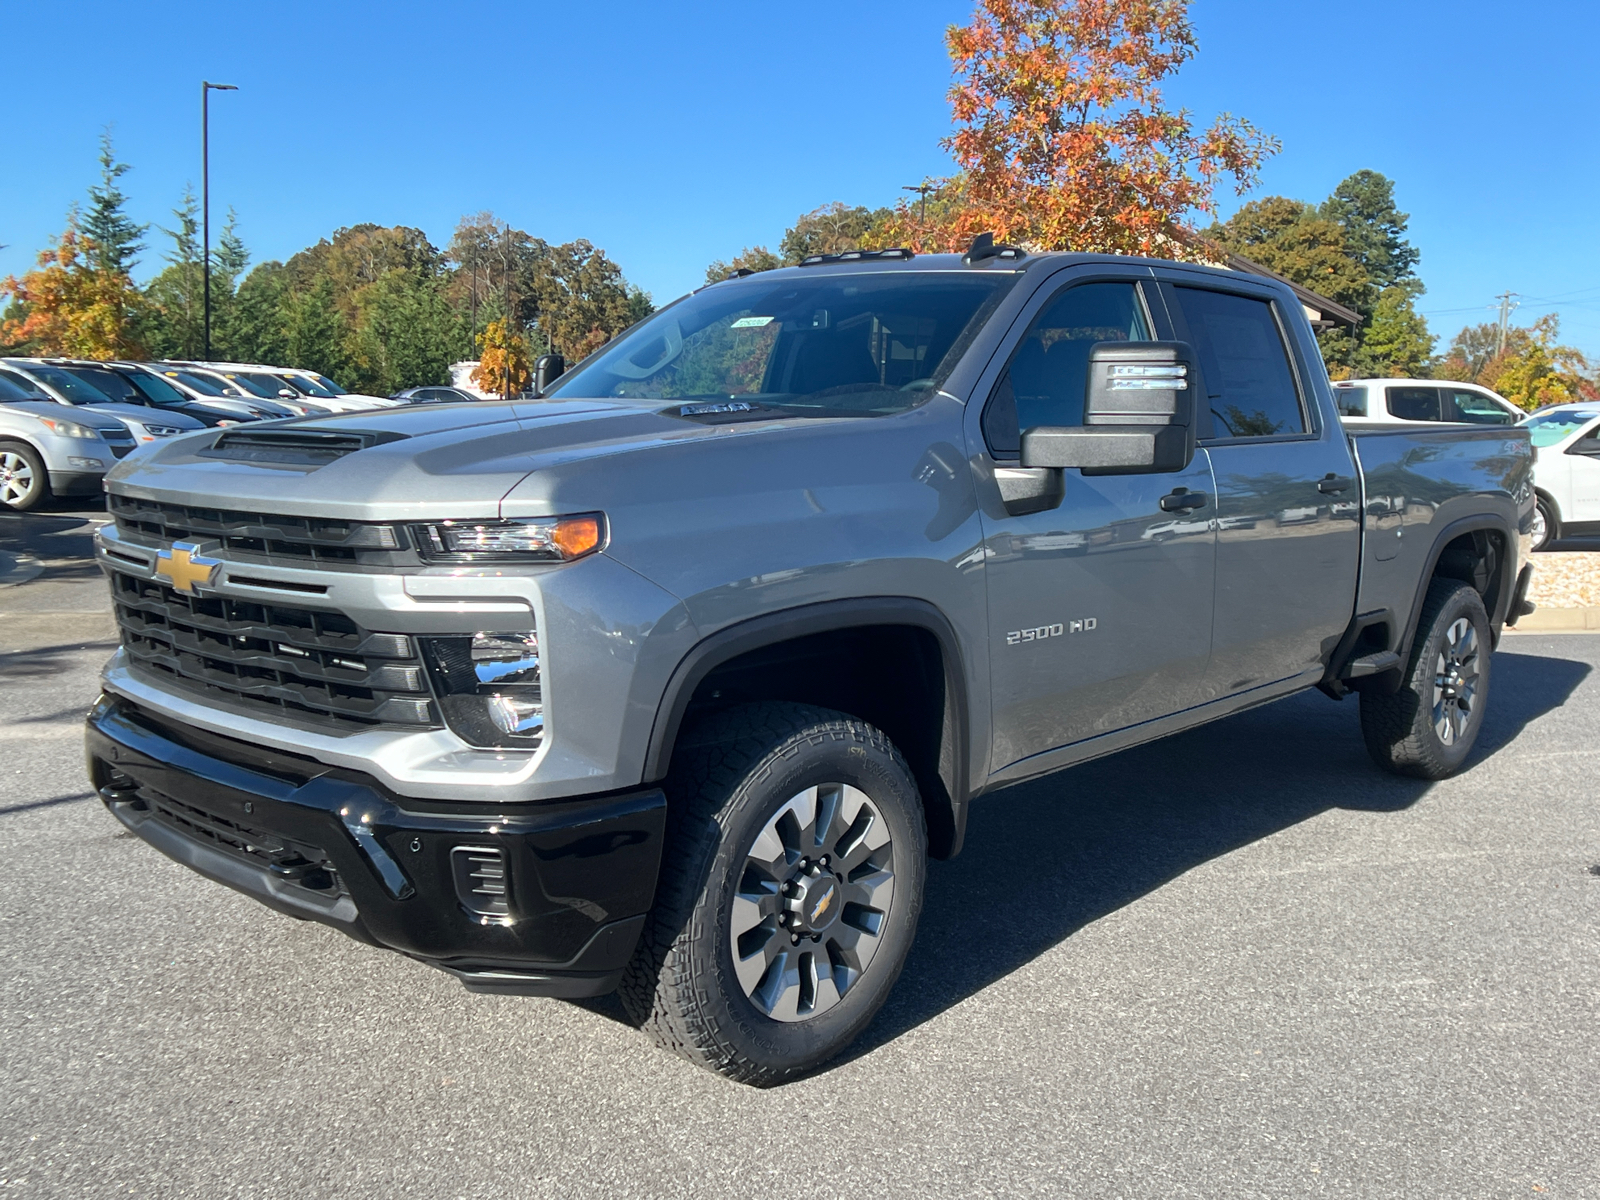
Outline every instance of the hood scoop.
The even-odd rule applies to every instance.
[[[263,430],[231,429],[219,436],[208,449],[197,451],[200,456],[237,461],[318,468],[350,454],[380,444],[406,439],[409,435],[393,431],[323,430],[289,428]]]

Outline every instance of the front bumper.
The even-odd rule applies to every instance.
[[[321,921],[363,941],[402,953],[457,975],[472,990],[575,997],[602,994],[615,988],[653,900],[666,814],[660,789],[495,807],[402,799],[363,774],[177,724],[124,698],[107,694],[89,714],[86,738],[90,779],[106,806],[128,829],[170,857],[287,915]],[[506,887],[504,915],[486,915],[462,883],[461,854],[499,853]]]

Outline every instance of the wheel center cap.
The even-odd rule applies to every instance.
[[[817,875],[804,875],[796,881],[797,888],[788,905],[797,919],[800,931],[819,933],[831,927],[839,917],[842,908],[837,881],[831,874],[822,873]]]

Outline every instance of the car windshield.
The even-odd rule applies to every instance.
[[[80,378],[65,368],[46,366],[34,366],[29,368],[29,373],[54,389],[75,405],[111,403],[114,398],[85,379]]]
[[[207,396],[220,397],[228,394],[227,388],[221,381],[189,372],[168,372],[170,376],[177,379],[187,386]]]
[[[278,394],[284,388],[280,382],[266,374],[225,372],[225,377],[235,385],[260,398],[269,399],[277,398]]]
[[[550,395],[711,402],[738,400],[801,415],[885,415],[913,407],[944,380],[969,339],[1016,280],[1013,274],[894,273],[809,276],[793,272],[714,285],[664,310],[557,382]]]
[[[1532,416],[1520,423],[1529,430],[1531,442],[1536,447],[1551,446],[1563,440],[1600,415],[1600,411],[1565,410]]]
[[[296,374],[284,374],[276,377],[281,381],[302,394],[316,398],[338,398],[341,393],[324,386],[314,378]]]
[[[188,397],[177,389],[163,377],[144,371],[128,371],[123,376],[153,404],[163,407],[177,407],[189,403]]]
[[[33,401],[49,401],[50,397],[45,393],[32,381],[22,376],[5,371],[0,371],[0,402]]]

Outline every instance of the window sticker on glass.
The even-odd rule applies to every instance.
[[[772,322],[775,318],[771,316],[748,316],[736,320],[731,323],[730,328],[753,328],[765,326]]]

